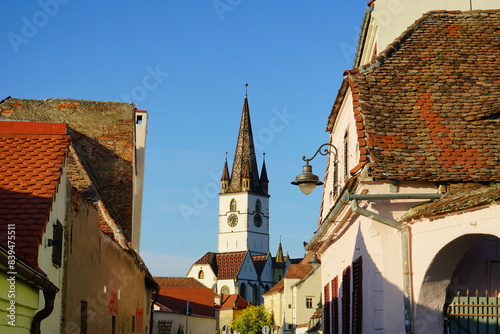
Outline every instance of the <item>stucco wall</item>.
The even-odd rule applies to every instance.
[[[74,333],[80,333],[81,310],[81,301],[87,302],[87,333],[110,333],[112,326],[112,316],[115,320],[116,333],[132,333],[132,324],[135,323],[135,333],[146,333],[149,327],[151,291],[147,290],[145,286],[145,272],[139,268],[130,253],[124,250],[108,236],[100,231],[98,216],[95,208],[83,200],[76,192],[72,192],[66,237],[68,246],[66,255],[67,265],[64,312],[64,332],[69,334]]]

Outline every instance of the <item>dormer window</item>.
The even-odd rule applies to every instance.
[[[230,203],[230,211],[236,211],[237,209],[236,200],[234,199],[232,199]]]

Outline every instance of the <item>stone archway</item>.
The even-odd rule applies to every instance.
[[[467,234],[457,238],[445,245],[435,256],[428,268],[425,274],[420,291],[418,294],[418,303],[415,307],[414,316],[414,333],[437,334],[442,334],[444,326],[444,309],[446,302],[448,286],[449,287],[454,273],[458,265],[468,251],[476,244],[487,237],[492,236],[488,234]]]

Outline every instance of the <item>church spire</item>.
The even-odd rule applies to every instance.
[[[250,192],[258,194],[262,194],[264,193],[261,187],[258,170],[252,132],[247,93],[246,90],[244,101],[238,137],[237,144],[228,192]],[[245,85],[247,88],[248,84]]]
[[[265,161],[265,153],[263,153],[263,162],[261,171],[260,176],[260,184],[261,188],[264,193],[264,194],[268,194],[268,187],[269,181],[268,179],[266,166]]]
[[[220,183],[221,181],[221,193],[223,193],[227,192],[229,186],[230,178],[228,165],[227,160],[227,153],[229,152],[226,152],[226,157],[225,161],[221,178]]]

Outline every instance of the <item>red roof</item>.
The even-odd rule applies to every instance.
[[[311,265],[307,264],[290,264],[290,265],[285,275],[285,279],[286,278],[300,279],[306,276],[313,268]]]
[[[190,277],[154,277],[154,279],[158,284],[162,288],[185,288],[198,289],[196,288],[206,289],[207,287],[203,284],[194,278]]]
[[[236,278],[239,272],[244,260],[247,253],[246,251],[242,251],[238,252],[216,253],[208,252],[194,264],[210,264],[216,276],[219,280],[224,279],[231,279]]]
[[[500,41],[500,10],[483,11],[453,12],[439,11],[427,13],[370,63],[347,72],[339,96],[349,87],[353,97],[353,112],[356,122],[361,164],[365,164],[368,173],[375,179],[444,182],[500,182],[500,128],[497,123],[500,118],[500,55],[498,48]],[[338,97],[333,107],[327,130],[331,131],[343,101]]]
[[[251,303],[250,303],[241,296],[237,294],[228,294],[230,295],[226,295],[222,296],[221,304],[221,310],[240,310],[245,309],[251,305]]]
[[[184,308],[187,306],[187,301],[189,298],[189,305],[192,310],[192,315],[207,317],[215,317],[214,294],[214,290],[205,287],[201,288],[165,288],[161,287],[158,297],[158,302],[173,311],[179,313],[183,313]]]
[[[31,266],[38,269],[38,251],[48,220],[54,196],[57,190],[70,142],[70,136],[66,134],[66,124],[55,123],[11,122],[0,122],[0,227],[1,231],[7,231],[7,226],[11,224],[15,226],[16,239],[15,250],[17,256]],[[7,233],[0,233],[0,245],[7,249]]]

